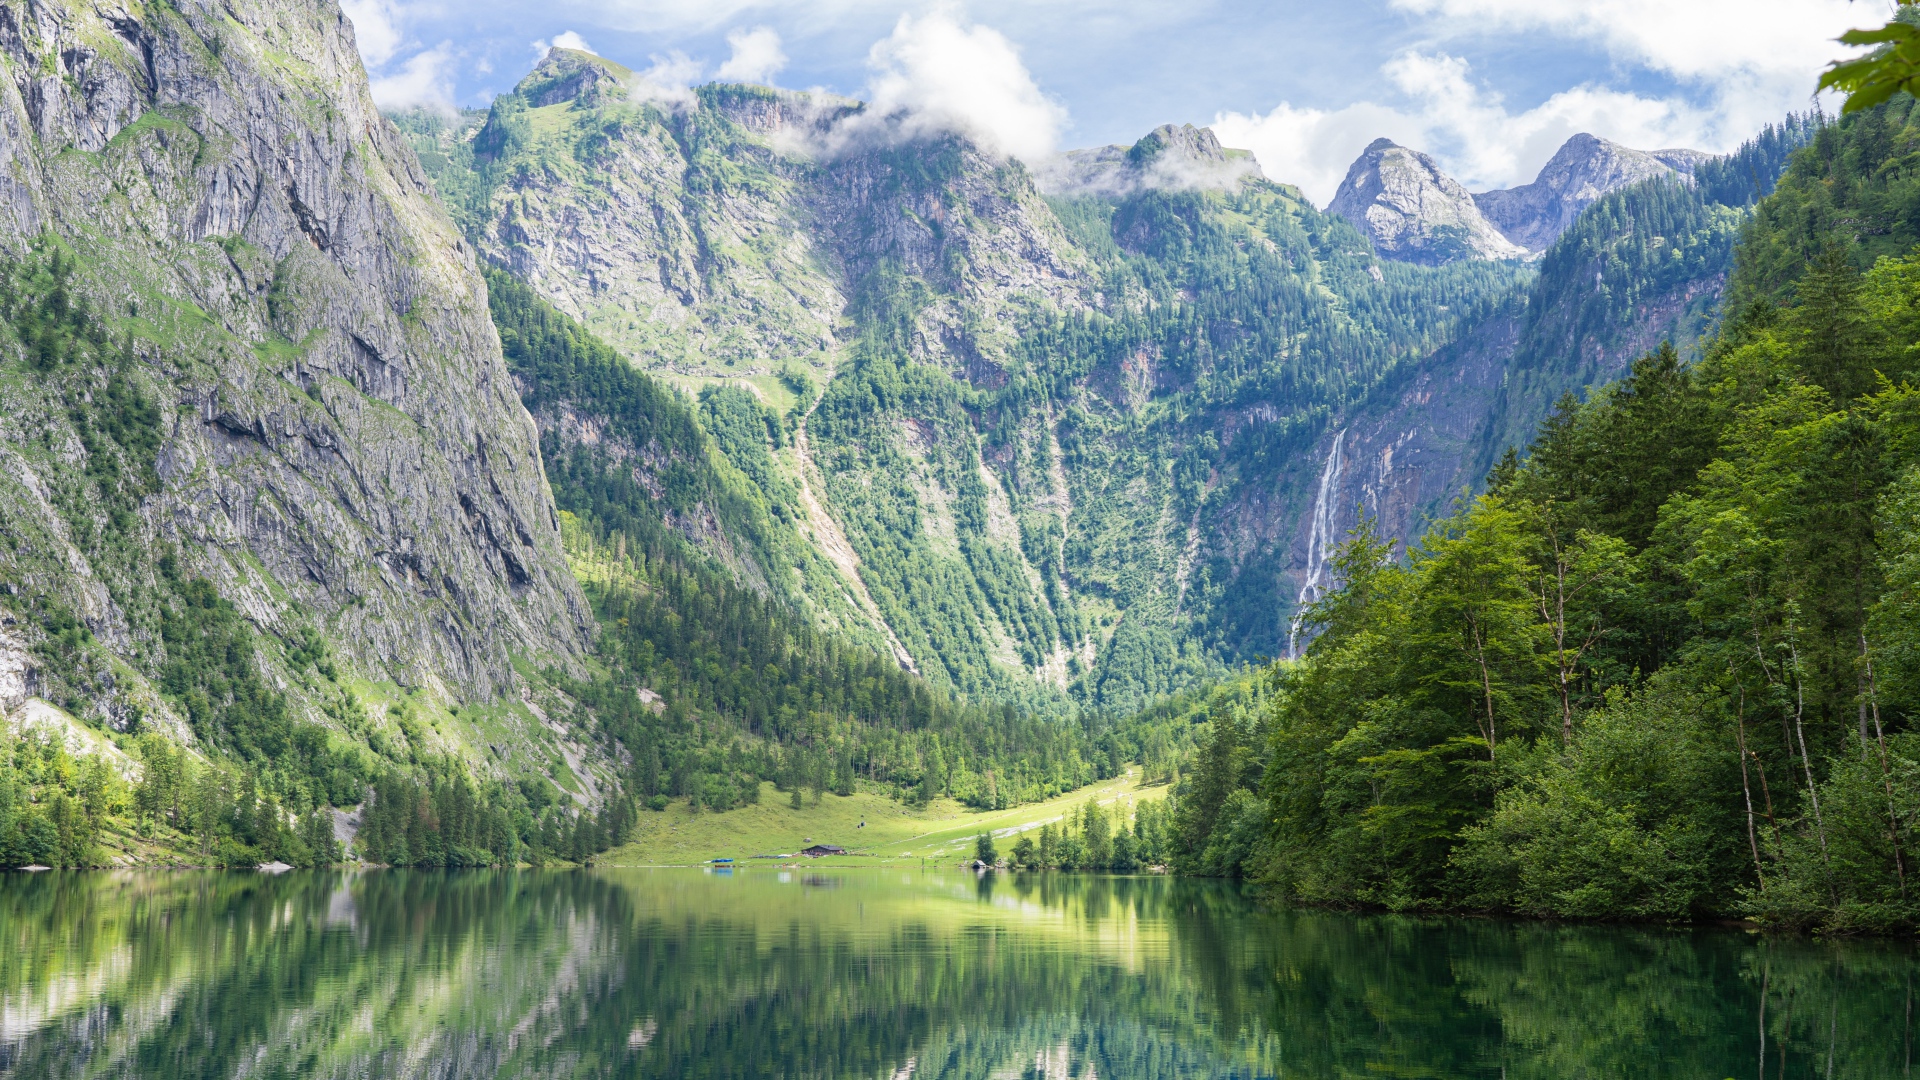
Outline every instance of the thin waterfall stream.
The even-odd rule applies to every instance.
[[[1297,659],[1303,608],[1324,596],[1328,586],[1328,551],[1333,541],[1335,525],[1332,494],[1340,469],[1345,429],[1336,434],[1320,479],[1310,527],[1306,575],[1296,599],[1296,611],[1290,627],[1288,649],[1289,659]]]

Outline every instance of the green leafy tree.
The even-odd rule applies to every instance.
[[[991,832],[983,832],[976,837],[975,860],[990,866],[996,865],[998,861],[998,853],[995,846],[994,838]]]
[[[1843,108],[1844,113],[1854,113],[1881,105],[1898,93],[1914,94],[1920,90],[1920,22],[1914,18],[1914,0],[1896,0],[1899,9],[1894,18],[1880,28],[1849,30],[1838,39],[1842,44],[1873,49],[1866,56],[1832,63],[1819,79],[1818,90],[1842,90],[1847,96]]]

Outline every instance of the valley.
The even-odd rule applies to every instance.
[[[8,489],[5,708],[52,720],[15,742],[8,861],[85,862],[90,836],[119,836],[112,859],[322,860],[340,844],[385,864],[577,860],[664,843],[680,822],[785,818],[765,792],[992,815],[1032,813],[1141,769],[1195,800],[1181,824],[1191,864],[1238,874],[1255,836],[1256,741],[1283,658],[1299,663],[1344,584],[1343,547],[1362,523],[1393,552],[1411,553],[1581,401],[1667,342],[1697,361],[1721,325],[1741,234],[1819,120],[1789,116],[1725,157],[1571,137],[1528,185],[1471,193],[1424,153],[1381,139],[1364,149],[1327,209],[1191,123],[1027,164],[954,131],[905,133],[855,99],[719,81],[662,99],[644,76],[582,48],[555,46],[487,109],[379,113],[339,26],[297,3],[234,29],[186,12],[121,23],[75,9],[16,43],[15,70],[57,53],[77,80],[58,110],[16,87],[14,116],[39,156],[5,279]],[[346,112],[281,109],[267,133],[236,141],[238,114],[205,94],[284,100],[343,80]],[[150,49],[169,56],[175,81],[128,82]],[[83,794],[73,777],[105,745],[115,766]],[[1193,771],[1215,749],[1222,772],[1198,795]]]
[[[782,7],[435,5],[399,0],[0,0],[0,928],[0,1074],[42,1076],[1143,1078],[1213,1076],[1895,1076],[1911,1060],[1920,805],[1920,3],[1905,3],[1822,75],[1783,37],[1837,15],[1761,4],[1712,42],[1667,8],[1496,16],[1438,3],[1272,11],[1035,7],[995,28],[952,8]],[[1244,52],[1289,96],[1248,105]]]
[[[978,811],[944,798],[918,809],[861,791],[846,797],[829,794],[797,810],[769,784],[757,803],[723,815],[687,813],[683,805],[640,819],[627,846],[611,849],[596,861],[605,866],[699,865],[718,858],[730,858],[741,873],[769,867],[836,868],[954,866],[974,858],[977,835],[991,831],[1000,849],[1010,849],[1019,836],[1034,832],[1043,824],[1058,825],[1091,802],[1128,820],[1141,802],[1164,799],[1166,784],[1143,785],[1137,766],[1117,777],[1052,799],[1000,811]],[[809,858],[795,854],[815,842],[847,848],[846,854]]]

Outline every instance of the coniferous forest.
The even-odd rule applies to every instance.
[[[1214,719],[1182,803],[1225,788],[1244,805],[1260,800],[1266,836],[1232,871],[1263,881],[1280,897],[1341,906],[1481,910],[1570,917],[1678,920],[1742,915],[1773,927],[1888,933],[1920,925],[1920,730],[1920,389],[1920,259],[1913,254],[1920,185],[1905,165],[1920,137],[1920,108],[1906,96],[1819,127],[1741,231],[1723,319],[1693,364],[1666,345],[1635,362],[1629,375],[1584,397],[1565,396],[1523,452],[1506,454],[1485,484],[1403,552],[1363,523],[1336,556],[1339,587],[1305,615],[1315,636],[1303,659],[1270,669],[1271,707],[1253,722]]]

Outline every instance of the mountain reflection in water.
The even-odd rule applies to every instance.
[[[1263,910],[1223,884],[1163,879],[863,871],[795,876],[766,869],[723,875],[683,872],[52,873],[0,875],[0,1076],[632,1077],[1087,1078],[1247,1076],[1494,1078],[1888,1078],[1911,1074],[1916,952],[1906,943],[1773,940],[1736,931],[1598,927]]]

